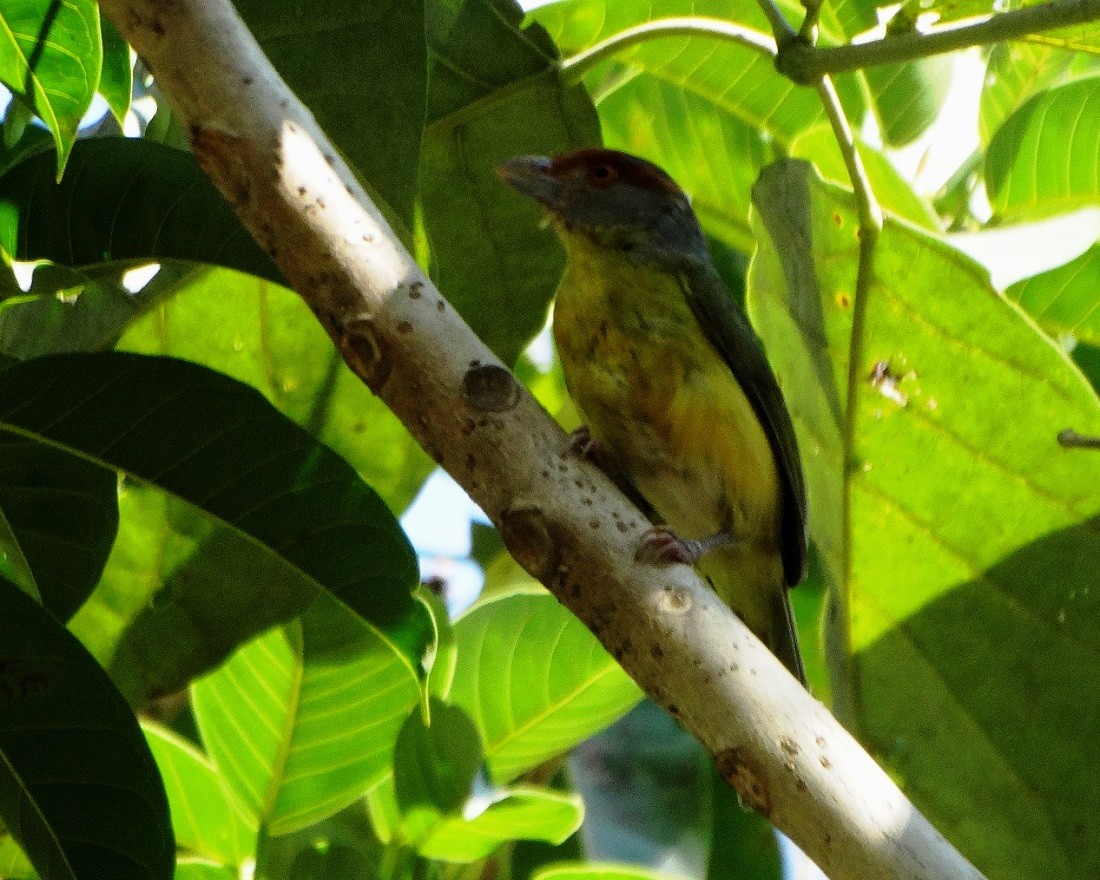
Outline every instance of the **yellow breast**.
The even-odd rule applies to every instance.
[[[744,540],[774,544],[778,528],[778,476],[770,445],[747,398],[724,360],[707,340],[689,307],[679,277],[630,262],[622,255],[599,248],[583,237],[565,234],[569,262],[555,304],[554,333],[569,390],[595,436],[602,440],[638,489],[668,524],[684,538],[698,538],[728,527]]]

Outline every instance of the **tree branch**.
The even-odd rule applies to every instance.
[[[776,52],[775,42],[765,34],[737,23],[705,17],[669,17],[643,23],[623,30],[577,54],[562,61],[561,68],[571,82],[579,81],[588,70],[605,60],[636,45],[663,37],[703,36],[737,44],[769,56],[774,56]]]
[[[942,28],[927,32],[914,32],[864,43],[829,47],[813,46],[800,40],[780,45],[776,61],[777,70],[795,82],[804,85],[813,85],[825,74],[844,72],[879,65],[898,63],[1000,41],[1018,39],[1035,33],[1100,20],[1100,0],[1054,0],[1050,2],[994,14],[980,23]]]
[[[474,335],[417,267],[309,114],[282,82],[226,0],[100,0],[106,14],[147,63],[191,139],[196,158],[328,330],[348,364],[396,413],[423,446],[461,483],[497,525],[514,557],[584,621],[635,678],[715,755],[719,770],[751,804],[794,839],[835,880],[978,880],[981,875],[938,834],[832,716],[803,689],[687,566],[655,567],[634,562],[634,551],[647,523],[602,474],[571,453],[567,436]]]

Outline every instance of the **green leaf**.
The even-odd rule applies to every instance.
[[[814,90],[802,88],[776,73],[771,59],[753,50],[707,37],[672,37],[645,42],[618,55],[615,63],[637,68],[713,103],[717,109],[755,129],[765,131],[782,146],[786,146],[794,135],[825,117]],[[756,4],[745,0],[654,0],[567,0],[532,11],[532,16],[546,27],[565,56],[570,56],[630,26],[655,18],[697,15],[740,22],[764,33],[771,32]],[[854,78],[838,77],[838,86],[853,107],[861,105]],[[825,42],[841,29],[828,21],[828,8],[823,22]],[[598,67],[587,80],[599,92],[603,72]]]
[[[76,137],[79,122],[90,105],[99,84],[102,58],[98,7],[94,0],[6,0],[0,14],[0,82],[27,100],[52,134],[56,147],[56,174],[60,177]]]
[[[671,880],[673,876],[634,865],[594,862],[581,864],[561,864],[549,866],[539,871],[533,876],[532,880]]]
[[[928,230],[939,230],[939,218],[926,201],[916,194],[909,182],[903,178],[886,155],[861,141],[856,142],[875,196],[884,210]],[[825,179],[851,190],[847,168],[830,126],[822,125],[807,130],[794,139],[791,146],[791,156],[812,161],[820,175]]]
[[[407,506],[434,465],[396,417],[344,363],[332,342],[301,298],[287,288],[225,270],[203,269],[186,277],[170,298],[163,298],[126,329],[118,344],[119,349],[178,357],[216,369],[258,389],[279,410],[337,452],[386,500],[391,510],[400,510]]]
[[[483,754],[478,731],[469,717],[462,709],[432,698],[430,702],[430,722],[426,722],[421,706],[415,707],[403,724],[396,740],[393,763],[394,791],[398,806],[402,814],[404,836],[411,841],[417,841],[444,816],[457,812],[469,797],[474,779],[482,762]]]
[[[5,546],[6,555],[26,562],[44,607],[60,620],[68,620],[88,597],[97,582],[108,558],[118,525],[117,480],[114,472],[40,443],[0,431],[0,516],[9,527],[16,546]],[[0,536],[0,546],[9,543]]]
[[[4,698],[0,703],[0,819],[22,846],[44,880],[94,877],[98,880],[170,880],[174,864],[174,844],[164,788],[134,716],[99,665],[53,617],[12,584],[0,580],[0,657],[4,657]]]
[[[640,690],[599,643],[594,636],[547,592],[530,592],[505,596],[477,605],[454,624],[459,659],[450,698],[469,713],[480,729],[491,779],[503,783],[563,752],[620,717],[641,698]]]
[[[994,44],[990,52],[981,94],[979,112],[979,131],[982,144],[986,146],[999,128],[1027,99],[1057,83],[1064,77],[1075,57],[1074,53],[1049,46],[1018,41]]]
[[[23,851],[6,830],[0,832],[0,875],[8,880],[38,880],[38,876]]]
[[[423,613],[410,594],[418,583],[416,556],[392,514],[346,463],[272,409],[256,391],[218,374],[178,360],[120,353],[52,356],[29,361],[0,374],[0,427],[63,449],[148,482],[192,504],[265,547],[317,583],[346,599],[353,608],[397,641],[412,663],[418,663],[425,639]]]
[[[643,72],[601,98],[598,109],[607,146],[642,156],[664,168],[692,197],[692,206],[707,230],[735,248],[750,252],[753,245],[748,221],[750,191],[760,171],[771,157],[765,134],[707,98],[653,74]],[[708,149],[698,149],[703,142]]]
[[[868,68],[863,72],[874,95],[885,144],[891,147],[901,147],[911,143],[927,130],[939,114],[951,83],[953,68],[953,59],[947,56],[935,56],[904,64],[885,65]]]
[[[1068,335],[1093,345],[1100,345],[1100,312],[1097,308],[1099,290],[1097,281],[1100,277],[1100,243],[1067,264],[1032,277],[1010,286],[1005,292],[1008,298],[1016,301],[1052,336]]]
[[[100,280],[68,267],[46,262],[34,264],[30,287],[25,291],[13,285],[0,285],[0,352],[22,360],[62,352],[103,349],[112,346],[122,329],[147,304],[146,295],[132,296],[119,284],[111,280]]]
[[[111,655],[110,675],[130,701],[137,706],[185,687],[189,681],[218,665],[243,643],[272,626],[288,622],[306,610],[319,594],[317,584],[245,537],[229,529],[212,528],[205,518],[183,505],[169,503],[167,519],[157,518],[147,523],[149,530],[159,530],[166,546],[171,538],[188,537],[186,555],[172,566],[151,595],[145,589],[135,595],[146,598],[133,612]],[[152,557],[145,564],[166,566],[164,558]]]
[[[228,796],[212,762],[194,746],[168,730],[151,722],[142,722],[142,729],[165,784],[177,846],[220,865],[237,867],[255,855],[256,841],[255,829],[250,829]]]
[[[417,164],[425,107],[427,83],[423,4],[416,2],[361,2],[357,0],[304,0],[290,5],[259,0],[239,0],[234,5],[281,76],[310,109],[323,129],[358,174],[391,220],[395,215],[406,242],[413,224],[413,205],[417,189]]]
[[[44,259],[74,267],[92,266],[106,261],[176,259],[218,264],[279,282],[282,276],[188,154],[147,140],[100,138],[82,141],[73,149],[69,170],[59,184],[52,181],[54,158],[48,154],[37,155],[17,165],[0,178],[0,246],[18,260]]]
[[[199,524],[208,531],[209,522],[187,505],[155,489],[135,481],[125,479],[118,482],[119,529],[99,585],[69,623],[69,628],[101,664],[110,670],[120,635],[131,620],[153,602],[153,596],[187,554],[193,552],[197,541],[180,541],[175,527],[177,519]],[[134,693],[112,670],[112,678],[124,693]],[[174,654],[182,640],[177,632],[177,641],[171,646]],[[159,646],[161,652],[169,652],[163,641]],[[168,510],[177,513],[176,517],[168,517]]]
[[[131,60],[130,47],[106,18],[101,17],[100,22],[103,51],[103,67],[98,90],[105,99],[118,124],[122,125],[130,106],[133,87],[133,66]]]
[[[453,630],[443,598],[422,584],[417,596],[424,601],[431,615],[436,636],[423,662],[428,672],[428,691],[434,698],[445,699],[449,696],[457,660],[457,648]]]
[[[419,703],[420,690],[416,673],[388,641],[329,597],[322,595],[298,622],[270,631],[237,651],[220,669],[192,685],[193,706],[206,749],[236,798],[250,817],[274,835],[286,834],[329,817],[364,794],[388,772],[398,731],[411,708]]]
[[[6,174],[9,169],[32,156],[53,149],[53,141],[49,132],[40,126],[26,125],[21,133],[9,140],[7,136],[9,131],[9,123],[16,111],[16,105],[11,105],[4,120],[4,139],[0,146],[0,175]]]
[[[239,873],[222,866],[196,860],[187,859],[178,861],[173,880],[239,880]]]
[[[1100,408],[1096,396],[1065,356],[1016,307],[995,293],[981,269],[940,240],[888,220],[877,245],[873,280],[856,322],[853,310],[859,243],[851,196],[816,179],[804,164],[784,161],[766,170],[755,195],[760,246],[750,273],[750,310],[796,416],[815,516],[814,538],[841,603],[830,632],[837,705],[924,813],[989,876],[1071,878],[1100,869],[1100,816],[1091,810],[1100,757],[1090,744],[1100,739],[1094,636],[1100,624],[1100,598],[1090,592],[1100,574],[1099,498],[1100,458],[1085,451],[1066,451],[1056,441],[1061,426],[1100,434]]]
[[[1100,181],[1095,170],[1100,164],[1100,75],[1053,88],[1032,97],[1007,119],[990,141],[985,158],[986,186],[995,215],[1001,222],[1016,218],[1033,219],[1070,211],[1100,201]]]
[[[584,815],[583,804],[579,796],[530,787],[515,787],[490,804],[481,813],[470,819],[459,817],[445,818],[417,848],[423,857],[445,861],[466,863],[485,858],[508,841],[533,840],[559,845],[580,827]]]
[[[539,207],[506,187],[495,175],[494,165],[516,154],[547,154],[599,142],[599,129],[590,100],[581,86],[565,86],[558,73],[554,48],[538,25],[520,30],[521,11],[511,0],[463,0],[454,4],[435,0],[429,4],[428,33],[431,56],[428,120],[421,160],[421,196],[433,278],[442,292],[489,347],[508,364],[514,364],[521,350],[545,323],[546,311],[564,266],[564,255],[550,230],[538,228]]]

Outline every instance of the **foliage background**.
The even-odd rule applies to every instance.
[[[414,553],[397,521],[433,467],[394,417],[349,373],[320,327],[194,165],[177,122],[140,63],[91,1],[8,0],[0,12],[0,80],[11,92],[0,150],[0,604],[0,876],[229,878],[254,869],[262,877],[649,876],[642,867],[598,864],[605,857],[707,876],[780,876],[777,845],[763,819],[741,810],[696,748],[648,703],[632,712],[641,694],[589,633],[510,561],[493,530],[475,525],[469,560],[485,573],[482,599],[450,620],[446,583],[420,586]],[[1095,234],[1067,261],[998,290],[971,258],[995,232],[1020,251],[1043,249],[1042,221],[1076,211],[1080,230],[1100,206],[1100,29],[1087,25],[984,49],[978,148],[930,199],[890,160],[935,120],[954,71],[950,58],[930,58],[836,76],[844,112],[857,128],[871,185],[887,214],[870,287],[856,302],[857,219],[842,156],[816,93],[780,77],[767,57],[702,36],[645,42],[574,77],[559,62],[642,20],[704,14],[767,30],[759,8],[743,0],[560,0],[524,17],[509,0],[239,3],[238,9],[286,80],[307,103],[452,304],[568,428],[577,424],[557,367],[524,351],[543,326],[563,256],[531,205],[503,188],[491,170],[501,158],[602,142],[658,161],[689,191],[732,291],[744,300],[794,411],[811,491],[814,567],[794,596],[813,686],[897,779],[920,809],[991,878],[1092,876],[1100,871],[1100,691],[1095,674],[1100,625],[1097,454],[1057,443],[1061,429],[1100,435],[1100,245]],[[823,4],[819,40],[838,45],[878,24],[874,0]],[[903,34],[921,14],[945,21],[994,10],[980,1],[904,5],[886,30]],[[78,137],[79,122],[98,93],[111,112]]]

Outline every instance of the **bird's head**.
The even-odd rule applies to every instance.
[[[623,252],[629,259],[653,263],[669,269],[708,260],[705,241],[686,195],[667,173],[652,163],[622,152],[597,147],[565,152],[554,157],[522,156],[511,158],[497,165],[497,172],[506,183],[542,204],[549,212],[555,229],[568,242],[569,236],[583,236],[599,246]]]

